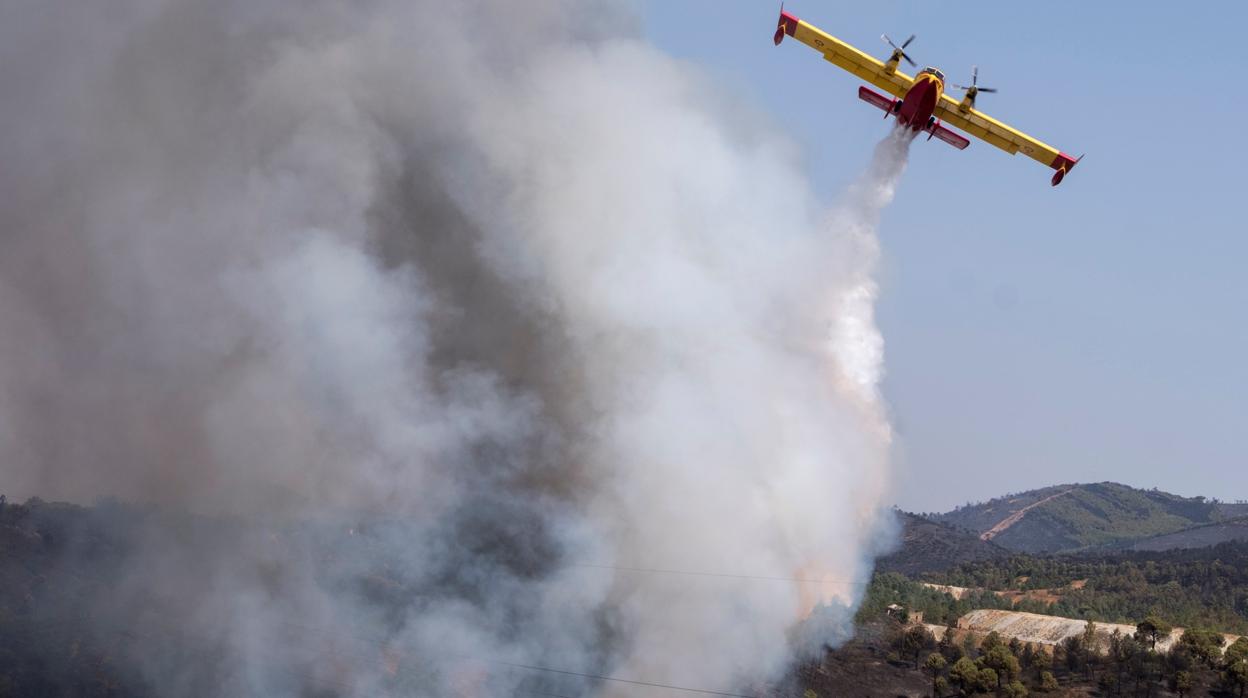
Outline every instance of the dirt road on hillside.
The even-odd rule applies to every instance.
[[[1020,509],[999,522],[986,531],[980,534],[980,539],[984,541],[989,541],[1019,521],[1031,510],[1048,502],[1071,492],[1073,488],[1049,496]]]

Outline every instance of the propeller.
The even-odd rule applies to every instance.
[[[889,60],[895,60],[903,57],[911,66],[917,67],[915,62],[906,54],[904,50],[917,36],[913,34],[899,46],[892,41],[886,34],[882,34],[880,38],[894,49],[893,56]]]
[[[972,71],[972,82],[971,86],[953,85],[954,87],[965,91],[968,98],[973,101],[978,93],[995,93],[999,90],[995,88],[977,86],[977,80],[978,70],[977,66],[973,66]]]

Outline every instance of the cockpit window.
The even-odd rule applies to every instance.
[[[945,77],[943,72],[933,67],[927,67],[921,72],[926,73],[933,75],[939,79],[943,81]]]

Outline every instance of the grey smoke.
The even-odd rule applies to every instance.
[[[794,146],[691,68],[643,43],[625,2],[358,2],[127,0],[115,2],[6,3],[0,12],[0,488],[11,494],[87,501],[105,493],[203,515],[200,526],[216,531],[225,515],[256,523],[238,532],[156,531],[145,544],[147,566],[111,592],[110,604],[157,632],[163,613],[223,650],[210,667],[150,665],[146,678],[162,694],[295,694],[311,679],[344,694],[503,695],[539,680],[522,664],[720,689],[768,680],[789,658],[792,625],[815,604],[853,605],[882,540],[880,504],[887,491],[889,427],[877,392],[883,346],[873,321],[876,224],[904,167],[908,138],[891,135],[862,179],[829,213],[804,179]],[[342,554],[327,561],[289,522],[324,521]],[[624,686],[565,677],[554,692],[631,696]],[[827,580],[822,584],[636,572],[626,567]],[[370,597],[344,581],[362,576],[378,585]],[[385,589],[421,590],[398,604]],[[339,523],[368,519],[367,532]]]

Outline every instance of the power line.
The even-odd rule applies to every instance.
[[[453,659],[602,681],[702,695],[719,696],[731,698],[758,698],[754,695],[639,680],[600,674],[595,674],[543,666],[511,662],[470,655],[442,654],[437,656],[442,659]],[[313,683],[318,683],[349,692],[354,686],[348,681],[321,676],[314,676],[309,672],[281,666],[281,661],[272,653],[256,653],[251,654],[269,660],[267,669],[280,672]],[[279,624],[299,628],[305,632],[328,636],[347,636],[379,649],[378,645],[386,643],[384,639],[359,635],[351,632],[342,633],[340,629],[327,629],[295,622],[278,620]],[[168,627],[157,627],[156,632],[164,634],[211,641],[218,639],[203,632],[187,631],[184,627],[178,630]],[[383,663],[382,659],[334,649],[328,655],[349,657],[366,665]],[[155,634],[124,629],[116,631],[117,636],[155,640]],[[560,698],[573,698],[561,694],[538,692],[526,688],[525,693]],[[404,651],[394,651],[397,656],[410,660],[412,653]],[[75,621],[67,619],[59,622],[67,625]]]
[[[441,659],[454,659],[569,676],[654,688],[659,688],[703,695],[724,696],[734,698],[756,698],[758,696],[638,680],[606,675],[587,673],[549,667],[511,662],[471,655],[451,654],[440,654]],[[381,638],[371,637],[349,632],[345,635],[368,644],[385,644],[385,640]],[[282,624],[295,627],[313,633],[326,633],[324,629],[291,621],[277,621]],[[406,658],[411,656],[410,652],[396,651],[398,655]],[[557,698],[568,698],[563,695]]]
[[[570,566],[578,567],[644,573],[723,578],[754,580],[828,584],[832,583],[865,586],[870,584],[870,580],[850,580],[827,578],[817,579],[794,577],[734,574],[710,572],[677,570],[657,568],[647,568],[583,563]]]
[[[660,688],[704,695],[725,696],[733,698],[757,698],[757,696],[681,686],[675,685],[626,679],[617,677],[584,673],[538,666],[498,661],[493,661],[497,664],[525,669],[606,681],[655,688]]]
[[[737,698],[758,698],[752,695],[639,680],[600,674],[594,674],[550,667],[517,663],[474,656],[443,654],[444,659],[454,658],[521,669],[650,688],[656,688],[693,694]],[[754,580],[818,583],[870,584],[864,581],[730,574],[709,572],[588,564],[579,564],[573,566],[642,573]],[[349,691],[350,685],[340,680],[313,676],[309,673],[283,667],[270,656],[271,668],[305,680]],[[344,634],[341,628],[328,629],[291,621],[278,620],[279,624],[300,628],[305,631],[327,636]],[[375,647],[386,644],[387,639],[346,632],[346,636]],[[63,567],[60,571],[83,580],[99,582],[100,578]],[[355,653],[344,653],[339,650],[330,654],[345,654],[365,664],[382,661],[377,658],[367,658]],[[154,639],[152,635],[125,629],[118,631],[118,635]],[[214,639],[202,633],[188,632],[182,628],[180,635],[202,639]],[[72,624],[74,619],[62,619],[49,625]],[[180,634],[170,628],[160,628],[165,633]],[[396,651],[400,657],[409,658],[409,652]]]

